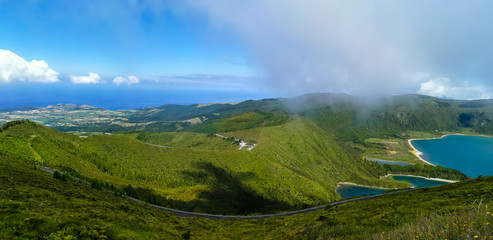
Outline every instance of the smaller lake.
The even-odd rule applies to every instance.
[[[341,184],[336,190],[339,195],[343,198],[348,198],[357,196],[368,195],[377,195],[385,192],[388,190],[370,188],[366,187],[357,186]]]
[[[413,186],[417,188],[421,187],[425,187],[441,185],[448,183],[448,182],[441,181],[437,180],[430,180],[422,177],[406,176],[393,176],[393,180],[394,179],[398,181],[406,181],[410,183]]]
[[[493,138],[489,137],[455,135],[454,135],[450,135],[437,139],[413,140],[411,143],[417,150],[423,153],[422,158],[434,164],[458,170],[464,173],[470,177],[475,178],[480,175],[489,176],[493,175]]]
[[[379,164],[384,165],[388,164],[390,165],[407,166],[414,165],[413,163],[398,161],[393,161],[380,159],[374,158],[366,158],[366,160],[378,163]]]
[[[366,195],[377,195],[388,191],[383,189],[378,189],[367,187],[357,186],[342,184],[341,183],[336,190],[339,195],[343,198],[347,198]],[[392,176],[394,180],[401,181],[406,181],[410,183],[414,187],[418,188],[423,187],[427,187],[440,185],[447,184],[448,182],[437,180],[432,180],[417,176]]]

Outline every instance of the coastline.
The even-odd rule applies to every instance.
[[[493,136],[483,135],[468,135],[460,133],[449,133],[451,134],[447,134],[440,136],[442,137],[430,138],[416,138],[408,139],[408,143],[413,150],[411,152],[420,160],[427,164],[432,166],[436,166],[436,165],[422,158],[421,156],[423,153],[418,150],[413,146],[412,141],[417,140],[430,140],[439,139],[443,138],[447,136],[451,136],[455,135],[460,136],[469,136],[482,137],[486,137],[493,138]]]
[[[423,153],[418,150],[413,146],[412,141],[417,140],[427,140],[425,139],[408,139],[408,144],[410,145],[413,150],[411,152],[420,160],[427,164],[432,166],[436,166],[436,165],[429,162],[421,157],[421,156]],[[433,139],[437,139],[439,138],[435,138]]]
[[[373,189],[386,190],[396,190],[399,188],[389,188],[373,186],[368,185],[358,184],[350,182],[339,182],[336,187],[336,191],[340,185],[345,185],[361,187],[369,188]]]
[[[450,183],[455,183],[459,181],[454,180],[445,179],[439,178],[430,178],[422,176],[415,175],[397,174],[388,174],[383,177],[398,176],[402,176],[413,177],[422,178],[427,180],[438,181]]]

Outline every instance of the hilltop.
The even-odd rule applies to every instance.
[[[72,174],[119,188],[131,185],[139,190],[142,197],[163,205],[193,211],[228,214],[235,213],[245,214],[260,212],[271,212],[317,205],[339,199],[334,189],[339,181],[347,181],[396,187],[407,185],[403,183],[389,180],[383,181],[378,178],[387,173],[385,169],[378,165],[350,155],[335,141],[309,120],[302,118],[296,118],[279,125],[225,133],[227,136],[239,138],[258,144],[253,151],[239,150],[236,142],[209,134],[199,133],[144,133],[125,135],[95,135],[85,138],[61,132],[29,122],[13,122],[4,124],[4,130],[0,134],[1,147],[0,154],[24,159]],[[137,139],[144,140],[154,144],[148,144]]]
[[[134,212],[143,211],[154,216],[144,221],[156,222],[165,219],[176,219],[169,236],[187,236],[187,230],[204,233],[202,226],[217,226],[219,236],[230,236],[223,231],[241,231],[228,222],[218,227],[218,223],[200,219],[199,224],[164,213],[155,218],[153,210],[121,198],[121,196],[130,196],[152,204],[193,212],[252,215],[288,211],[326,204],[341,199],[335,190],[339,181],[388,188],[407,188],[410,184],[381,177],[388,174],[410,174],[466,181],[434,190],[421,190],[369,201],[368,206],[388,210],[380,214],[360,203],[349,204],[367,209],[363,212],[341,206],[342,212],[333,213],[321,212],[272,220],[242,221],[240,225],[248,229],[250,236],[258,236],[257,224],[269,224],[273,236],[287,238],[299,236],[341,236],[360,238],[366,234],[377,234],[368,227],[372,224],[381,224],[376,229],[402,231],[404,224],[418,224],[444,209],[460,208],[460,213],[444,213],[443,218],[473,216],[466,209],[474,202],[486,198],[491,178],[471,180],[457,170],[426,165],[415,157],[407,143],[407,138],[437,136],[449,132],[488,134],[491,130],[493,104],[490,100],[470,101],[446,100],[417,95],[394,96],[376,103],[364,103],[358,98],[340,94],[311,94],[292,99],[269,99],[232,104],[191,105],[187,106],[171,105],[147,109],[112,111],[85,106],[59,105],[40,110],[28,110],[51,119],[53,129],[24,119],[3,124],[0,133],[0,156],[3,166],[3,184],[20,181],[12,186],[21,193],[3,192],[4,196],[14,196],[20,205],[25,204],[19,197],[28,195],[63,209],[68,199],[81,202],[85,209],[91,203],[76,196],[93,196],[94,201],[104,201],[94,207],[113,209],[97,220],[98,224],[109,226],[106,217],[116,214],[123,219],[134,218],[134,213],[125,213],[108,205],[128,204]],[[153,237],[141,229],[167,228],[172,225],[128,227],[130,220],[123,220],[112,226],[144,238]],[[426,213],[418,217],[415,210],[401,209],[401,222],[389,222],[393,216],[389,206],[408,206],[413,204]],[[67,191],[77,195],[72,198],[46,200],[45,189],[37,196],[31,196],[26,191],[38,192],[47,187],[49,192]],[[35,167],[40,165],[50,167],[70,177],[67,182],[56,181]],[[414,165],[404,167],[376,164],[365,157],[410,162]],[[40,214],[53,227],[49,233],[65,234],[51,218]],[[92,230],[114,236],[123,236],[117,231],[97,228]],[[72,176],[89,183],[93,189],[71,181]],[[61,126],[71,119],[79,119],[88,123]],[[357,224],[347,216],[363,217],[366,222]],[[9,172],[31,176],[35,183]],[[292,226],[293,231],[281,232],[282,225]],[[18,220],[4,220],[2,224],[20,224]],[[255,148],[240,148],[239,143],[249,144]],[[446,203],[439,199],[440,195],[452,199]],[[479,189],[473,193],[467,191],[471,185]],[[58,185],[53,189],[41,183]],[[21,216],[30,216],[29,211],[23,211]],[[73,231],[81,234],[81,230],[75,226]],[[95,223],[86,226],[91,229]]]
[[[434,132],[474,132],[482,134],[493,134],[493,100],[456,100],[442,99],[421,95],[401,95],[369,100],[343,94],[322,93],[318,94],[310,94],[288,99],[284,98],[256,100],[250,100],[238,103],[203,104],[185,105],[166,105],[141,109],[112,111],[87,106],[61,105],[25,110],[12,111],[0,113],[0,123],[14,120],[29,119],[41,124],[60,130],[83,134],[107,132],[113,133],[137,131],[167,132],[184,131],[196,131],[207,132],[199,125],[212,125],[224,118],[253,111],[258,111],[280,115],[300,115],[315,121],[320,127],[328,132],[335,134],[337,138],[345,140],[359,141],[372,137],[401,135],[411,131]]]
[[[403,193],[360,202],[355,202],[306,214],[258,220],[211,220],[200,218],[182,218],[112,194],[69,179],[64,181],[56,179],[50,174],[40,170],[31,162],[2,155],[0,157],[0,214],[0,234],[6,238],[59,238],[63,239],[78,238],[103,239],[228,239],[236,238],[247,239],[324,239],[328,238],[347,239],[430,239],[436,236],[451,239],[473,239],[475,235],[481,238],[491,236],[493,216],[486,206],[491,205],[491,187],[493,183],[493,177],[476,179],[408,193]]]

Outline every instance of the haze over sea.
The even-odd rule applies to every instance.
[[[489,137],[453,135],[449,135],[438,139],[414,140],[412,142],[413,146],[418,150],[423,153],[422,158],[434,164],[439,165],[458,170],[473,178],[480,176],[478,175],[487,176],[493,175],[493,138]]]
[[[231,90],[189,89],[171,88],[157,84],[144,84],[128,86],[118,86],[110,84],[104,85],[74,85],[69,83],[53,85],[48,86],[42,83],[29,83],[29,87],[22,83],[11,83],[3,85],[0,89],[0,109],[14,109],[28,106],[33,107],[43,107],[63,103],[71,103],[81,105],[88,105],[112,110],[125,109],[134,109],[148,107],[155,107],[167,104],[181,104],[185,105],[189,104],[227,102],[239,102],[251,99],[256,99],[267,98],[269,94],[242,90]],[[22,88],[17,85],[24,85]]]

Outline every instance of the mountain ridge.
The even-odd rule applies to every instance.
[[[98,211],[111,210],[95,218],[85,217],[94,221],[82,225],[103,236],[122,237],[125,231],[137,236],[156,236],[128,226],[139,211],[150,215],[145,221],[159,221],[172,218],[175,223],[169,226],[169,236],[198,236],[194,231],[208,233],[205,226],[214,226],[220,235],[233,237],[224,231],[242,232],[226,221],[222,227],[208,221],[182,220],[166,214],[154,213],[144,206],[108,196],[99,190],[109,189],[117,195],[127,195],[153,204],[189,211],[222,214],[242,214],[251,215],[306,208],[340,199],[334,190],[338,182],[348,181],[367,185],[404,188],[408,184],[379,176],[402,171],[467,178],[458,171],[425,165],[408,152],[407,138],[414,136],[433,136],[449,130],[475,133],[489,131],[489,121],[493,108],[488,101],[475,102],[446,100],[414,95],[397,96],[366,109],[349,96],[330,96],[322,94],[302,97],[301,105],[295,105],[292,100],[249,101],[233,111],[226,108],[208,109],[213,113],[220,110],[223,114],[196,124],[177,122],[150,123],[143,129],[124,128],[123,134],[95,134],[84,137],[58,131],[26,120],[3,123],[0,133],[0,176],[2,186],[14,186],[12,191],[7,187],[0,190],[8,199],[0,199],[0,203],[11,217],[0,222],[4,232],[13,235],[13,225],[29,237],[28,228],[22,226],[22,219],[33,219],[50,230],[34,227],[41,237],[51,234],[86,236],[84,230],[73,224],[63,232],[62,226],[43,213],[38,205],[45,202],[57,208],[47,207],[51,213],[60,208],[74,216],[66,207],[68,199],[74,200],[79,207],[85,209],[92,205]],[[327,236],[363,239],[370,235],[377,239],[378,231],[406,232],[402,224],[418,224],[445,209],[460,208],[460,213],[444,213],[445,219],[468,216],[471,204],[490,195],[491,177],[470,180],[437,188],[418,190],[405,194],[400,193],[391,198],[387,196],[364,203],[352,203],[296,217],[241,222],[241,228],[248,228],[252,237],[258,236],[257,224],[268,223],[273,236],[287,238],[306,236],[317,237]],[[39,173],[34,165],[44,165],[91,183],[93,190],[60,181]],[[394,157],[415,163],[411,166],[389,168],[363,159],[367,156],[376,156],[393,151],[400,151]],[[252,151],[238,149],[236,139],[257,144]],[[113,214],[125,219],[112,225],[104,219]],[[176,127],[173,131],[163,133],[161,123]],[[38,202],[34,206],[22,199],[26,196]],[[64,194],[59,200],[47,195],[58,196],[57,191]],[[29,206],[34,212],[24,211],[20,206]],[[299,107],[308,102],[316,103],[307,108]],[[474,227],[474,231],[485,233],[486,229]],[[47,183],[57,187],[45,186],[31,181]],[[415,209],[421,209],[423,215],[417,217]],[[282,104],[292,105],[291,109],[281,108]],[[138,225],[142,229],[155,229],[154,227]],[[285,233],[283,226],[291,226],[291,230]],[[70,218],[60,212],[65,222]],[[114,231],[108,230],[110,226],[121,230]],[[154,226],[168,228],[156,222]],[[484,220],[474,215],[477,222]],[[32,180],[20,175],[32,176]],[[396,218],[405,219],[395,223]],[[216,132],[225,137],[216,137]],[[103,200],[100,206],[96,200]],[[251,109],[259,106],[263,109]],[[356,218],[362,219],[358,224]]]
[[[254,100],[248,100],[234,105],[226,104],[214,104],[198,107],[198,104],[188,105],[169,105],[131,110],[112,111],[96,108],[85,109],[81,108],[64,113],[52,111],[42,114],[19,112],[15,114],[0,113],[0,123],[12,120],[27,119],[64,131],[79,132],[108,132],[112,133],[138,131],[189,131],[200,124],[213,122],[228,117],[256,110],[268,113],[273,112],[283,112],[288,115],[302,115],[315,121],[322,116],[334,117],[340,116],[332,120],[344,120],[330,123],[334,126],[340,126],[352,131],[351,140],[360,139],[377,134],[399,134],[405,131],[459,131],[463,129],[470,129],[476,132],[486,134],[493,134],[493,100],[455,100],[441,99],[423,95],[403,95],[393,96],[372,101],[343,94],[329,94],[321,93],[303,95],[295,98],[285,98]],[[363,132],[370,132],[370,135],[357,136]],[[340,132],[339,135],[346,136],[349,132]],[[321,121],[325,121],[326,117],[322,117]],[[325,125],[319,120],[320,126]]]

